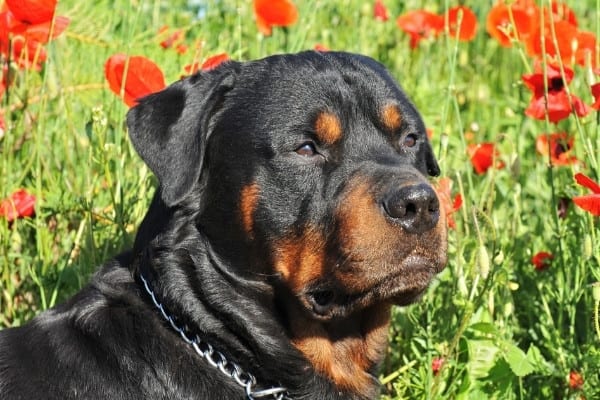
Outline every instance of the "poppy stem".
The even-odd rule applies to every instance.
[[[594,325],[596,334],[600,340],[600,282],[595,282],[592,286],[593,295],[594,303]]]

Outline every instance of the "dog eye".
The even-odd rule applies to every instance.
[[[410,148],[415,146],[417,142],[418,139],[416,135],[414,134],[409,134],[405,136],[403,140],[403,145],[404,147],[408,147]]]
[[[316,147],[315,147],[314,143],[310,142],[306,142],[296,149],[295,152],[300,155],[306,157],[311,157],[316,155],[317,153]]]

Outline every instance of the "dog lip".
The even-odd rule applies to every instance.
[[[377,303],[390,303],[403,306],[416,302],[426,290],[435,276],[443,267],[428,258],[421,256],[409,256],[392,273],[386,274],[371,285],[368,289],[357,292],[349,292],[341,288],[322,286],[305,291],[301,298],[301,302],[316,319],[327,320],[346,317],[356,311]],[[412,281],[406,282],[408,275],[413,277]]]

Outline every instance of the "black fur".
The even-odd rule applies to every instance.
[[[328,377],[316,371],[290,340],[287,304],[303,294],[290,292],[274,269],[271,242],[309,224],[331,236],[336,233],[332,214],[348,180],[360,173],[370,176],[381,185],[393,177],[435,175],[439,172],[418,113],[382,66],[369,58],[342,53],[307,52],[244,63],[228,62],[211,71],[198,73],[144,99],[127,116],[131,142],[161,183],[137,235],[134,247],[103,266],[84,289],[67,302],[39,315],[25,326],[0,331],[0,398],[4,400],[58,399],[245,399],[244,389],[199,357],[164,321],[140,283],[139,273],[146,277],[161,302],[182,327],[205,340],[256,377],[260,387],[285,386],[291,399],[362,399],[375,396],[376,392],[356,393],[338,388]],[[298,158],[294,150],[310,137],[315,111],[333,109],[341,115],[345,135],[343,147],[319,146],[319,159]],[[401,149],[379,131],[376,108],[391,98],[402,111],[402,130],[414,132],[419,138],[415,149]],[[261,189],[251,234],[242,228],[238,214],[241,187],[255,182]],[[350,314],[358,307],[348,305],[343,312]]]

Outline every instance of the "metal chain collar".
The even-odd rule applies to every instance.
[[[226,376],[234,380],[240,386],[244,389],[248,400],[260,399],[291,400],[287,395],[287,389],[283,387],[274,387],[262,390],[256,390],[257,381],[253,375],[245,371],[236,363],[228,360],[222,353],[217,350],[210,344],[200,339],[198,335],[190,339],[182,328],[178,326],[173,318],[166,312],[164,307],[157,299],[144,276],[140,273],[139,275],[144,285],[145,289],[150,296],[154,304],[160,311],[164,319],[169,322],[171,326],[181,337],[187,344],[191,345],[195,352],[209,363],[213,367],[217,369]]]

